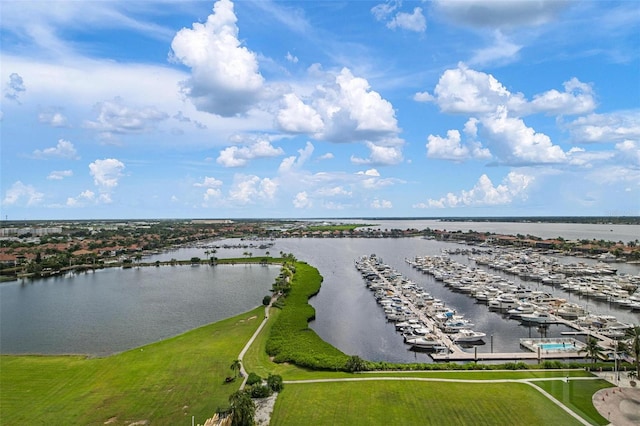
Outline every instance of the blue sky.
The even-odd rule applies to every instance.
[[[422,217],[467,216],[640,215],[640,7],[633,1],[369,1],[128,1],[5,1],[0,2],[1,160],[1,219],[179,218]]]

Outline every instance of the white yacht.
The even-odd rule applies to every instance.
[[[486,333],[474,331],[469,329],[463,329],[456,334],[452,336],[452,341],[456,343],[471,343],[483,341],[484,337],[486,337]]]
[[[516,318],[520,318],[522,315],[527,314],[531,314],[535,312],[536,308],[536,306],[532,304],[527,302],[524,302],[519,304],[516,308],[508,310],[507,312],[511,317]]]
[[[412,348],[423,349],[432,349],[437,346],[442,345],[435,335],[424,335],[426,336],[421,336],[413,338],[407,339],[406,343],[412,346]]]
[[[506,294],[502,294],[497,297],[488,301],[489,309],[502,310],[507,310],[516,308],[518,305],[518,300],[511,295]]]
[[[539,324],[543,324],[552,323],[556,322],[556,318],[548,312],[544,311],[536,311],[530,314],[525,314],[521,315],[520,319],[525,322],[527,322]]]

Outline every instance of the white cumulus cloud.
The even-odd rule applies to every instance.
[[[434,135],[429,135],[426,146],[427,150],[427,155],[429,158],[442,159],[456,161],[461,161],[473,158],[483,159],[487,159],[491,157],[489,150],[481,147],[478,143],[472,142],[468,145],[463,145],[461,141],[461,133],[457,130],[449,130],[446,137]]]
[[[126,166],[120,161],[113,158],[108,158],[106,159],[99,159],[90,164],[89,165],[90,173],[94,180],[94,184],[107,193],[117,186],[122,176],[122,172]]]
[[[491,152],[495,154],[501,161],[510,164],[529,164],[562,163],[568,158],[560,146],[553,144],[551,140],[546,134],[537,132],[532,128],[527,126],[521,118],[509,117],[506,108],[502,107],[494,114],[485,115],[481,120]]]
[[[194,183],[195,188],[196,187],[213,188],[218,188],[222,186],[223,182],[213,177],[204,176],[203,182],[200,182]]]
[[[6,192],[2,204],[7,206],[14,205],[23,205],[28,207],[38,205],[44,198],[44,194],[36,189],[33,185],[25,184],[20,181],[16,181],[12,185]]]
[[[371,203],[370,206],[375,209],[389,209],[393,207],[391,201],[385,200],[374,199]]]
[[[226,117],[229,117],[244,113],[259,99],[264,80],[259,72],[256,54],[244,46],[238,38],[237,18],[234,12],[234,4],[228,0],[219,0],[214,5],[213,12],[204,23],[193,23],[192,29],[184,28],[177,33],[171,44],[174,57],[179,61],[191,69],[191,77],[183,83],[183,92],[193,103],[200,110]]]
[[[362,165],[364,164],[381,165],[395,165],[401,163],[403,159],[402,150],[397,146],[385,146],[376,144],[372,142],[366,142],[366,146],[370,149],[370,154],[368,158],[362,158],[355,156],[351,156],[351,163]]]
[[[387,23],[387,28],[394,29],[398,28],[416,32],[425,32],[427,25],[426,20],[422,12],[422,8],[418,7],[415,7],[412,13],[401,12],[397,13],[393,19]]]
[[[621,111],[603,114],[591,114],[577,119],[567,125],[570,132],[572,141],[576,143],[611,143],[622,142],[626,140],[640,140],[640,110],[631,110],[627,111]]]
[[[68,197],[66,203],[67,207],[80,207],[85,205],[88,203],[94,203],[96,200],[96,195],[93,191],[89,190],[85,190],[76,197]],[[104,198],[101,199],[104,200]]]
[[[47,112],[43,112],[38,115],[38,120],[42,123],[47,124],[53,127],[65,127],[67,124],[67,119],[65,115],[58,111],[49,111]]]
[[[312,207],[313,203],[312,202],[308,197],[308,194],[304,191],[297,193],[293,200],[293,204],[295,208],[301,209],[308,208]]]
[[[65,178],[65,177],[69,177],[73,176],[73,171],[71,170],[64,170],[60,171],[52,171],[47,177],[47,179],[52,180],[61,180]]]
[[[221,151],[216,161],[219,164],[225,167],[239,167],[247,165],[250,160],[258,158],[264,158],[282,156],[284,152],[281,147],[275,148],[266,138],[259,138],[249,145],[240,147],[236,146],[227,147]]]
[[[234,177],[234,181],[228,196],[229,201],[235,204],[239,205],[254,204],[258,201],[265,200],[272,200],[277,192],[278,183],[270,178],[260,178],[254,175],[245,175],[239,174]]]
[[[565,92],[561,92],[554,89],[548,91],[534,96],[534,98],[531,102],[531,109],[535,112],[541,112],[559,115],[573,115],[589,113],[595,109],[596,104],[592,87],[588,84],[582,83],[575,77],[564,83]]]
[[[462,190],[459,194],[449,193],[445,196],[439,199],[429,199],[427,203],[416,204],[413,208],[436,208],[497,205],[504,205],[511,204],[515,198],[523,199],[527,198],[527,190],[534,179],[532,176],[514,172],[510,172],[503,180],[500,185],[494,186],[492,182],[486,174],[482,175],[472,189],[468,190]]]
[[[121,98],[117,97],[110,101],[105,101],[97,103],[94,108],[98,114],[95,121],[86,120],[84,124],[85,127],[100,132],[103,137],[110,138],[114,135],[135,134],[143,133],[155,129],[158,123],[169,118],[168,114],[160,111],[154,107],[149,107],[137,108],[125,106]]]
[[[278,112],[277,119],[277,123],[282,130],[292,133],[309,133],[314,134],[322,131],[324,124],[322,119],[314,108],[303,103],[298,96],[293,93],[289,93],[284,96],[283,103],[283,108]]]
[[[59,139],[57,145],[54,147],[46,148],[42,150],[34,150],[32,154],[34,158],[43,159],[57,158],[74,159],[78,159],[77,151],[72,143],[63,139]]]

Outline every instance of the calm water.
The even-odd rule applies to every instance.
[[[640,238],[640,226],[636,225],[602,224],[549,223],[543,222],[481,222],[459,221],[445,222],[437,220],[384,220],[351,220],[346,222],[352,223],[377,224],[371,228],[390,229],[423,229],[427,228],[452,231],[474,231],[513,235],[519,234],[536,236],[544,239],[561,237],[567,240],[595,239],[600,240],[629,242]]]
[[[92,273],[4,284],[0,285],[0,347],[2,353],[77,353],[101,355],[122,351],[179,334],[188,330],[247,311],[261,304],[262,298],[270,292],[270,288],[279,272],[279,267],[273,266],[220,265],[215,267],[203,266],[171,266],[124,269],[110,268]]]
[[[279,268],[237,265],[233,266],[168,267],[121,270],[111,269],[69,278],[60,278],[0,286],[1,314],[0,348],[2,352],[77,353],[103,354],[124,350],[167,337],[247,310],[259,304],[278,274]],[[361,256],[375,253],[387,263],[428,290],[431,294],[473,321],[477,330],[487,333],[486,344],[477,348],[479,352],[491,352],[491,335],[494,351],[519,351],[519,337],[557,337],[565,328],[552,325],[542,333],[535,327],[525,327],[488,309],[468,296],[450,291],[440,283],[410,267],[404,258],[440,254],[443,248],[455,248],[461,245],[416,238],[398,239],[281,239],[267,249],[241,247],[217,250],[216,257],[242,257],[246,251],[255,256],[288,252],[318,268],[324,279],[321,290],[311,301],[316,310],[316,320],[310,325],[321,337],[348,354],[356,354],[367,359],[394,362],[430,362],[427,354],[409,351],[392,324],[388,322],[354,266],[354,261]],[[589,225],[574,225],[583,228],[579,237],[555,231],[566,224],[519,224],[517,230],[497,230],[491,232],[528,233],[543,237],[630,240],[640,237],[637,227],[613,232],[616,238],[599,237],[600,231]],[[535,284],[520,281],[517,277],[509,276],[513,281],[544,290],[573,301],[587,303],[590,312],[614,314],[622,321],[640,323],[640,315],[609,307],[607,303],[580,300],[578,296]],[[454,229],[449,222],[423,221],[378,222],[381,228]],[[205,257],[204,248],[183,248],[147,258],[148,261]],[[461,230],[484,230],[483,225],[498,226],[494,223],[477,223],[460,222]],[[640,274],[640,265],[616,264],[621,272]],[[249,241],[222,240],[210,244],[249,244]],[[466,256],[452,256],[459,262],[466,263]],[[573,262],[586,259],[565,259]],[[522,228],[531,225],[539,229]]]
[[[318,268],[324,278],[320,293],[310,301],[317,311],[316,319],[311,325],[321,337],[348,354],[356,354],[371,360],[384,360],[392,362],[430,361],[428,355],[409,351],[392,324],[388,322],[354,266],[353,261],[362,255],[377,254],[388,264],[429,291],[435,297],[441,299],[450,307],[463,314],[476,325],[474,329],[487,333],[486,344],[478,347],[478,352],[491,352],[491,336],[493,336],[493,351],[514,352],[520,351],[518,338],[531,337],[559,337],[562,331],[570,331],[563,326],[551,325],[541,334],[537,327],[525,327],[518,321],[508,319],[498,313],[489,311],[486,305],[476,303],[474,299],[462,294],[453,292],[431,277],[413,269],[404,259],[422,255],[439,255],[443,248],[455,248],[461,245],[416,238],[400,239],[302,239],[277,241],[277,247],[283,251],[296,253],[298,259],[306,260]],[[640,323],[640,316],[629,311],[610,308],[608,304],[589,301],[587,306],[591,312],[616,315],[621,321]],[[537,284],[522,281],[513,276],[509,276],[515,283],[550,292],[573,301],[578,301],[578,296]],[[640,273],[640,267],[628,265],[616,265],[630,272]],[[459,263],[467,263],[466,256],[453,256]]]

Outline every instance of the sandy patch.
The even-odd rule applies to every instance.
[[[254,399],[253,400],[256,407],[255,417],[255,421],[256,425],[260,425],[264,426],[269,425],[271,416],[278,394],[279,393],[275,393],[270,396],[266,398]]]
[[[113,417],[104,422],[105,425],[110,424],[117,422],[117,417]]]

